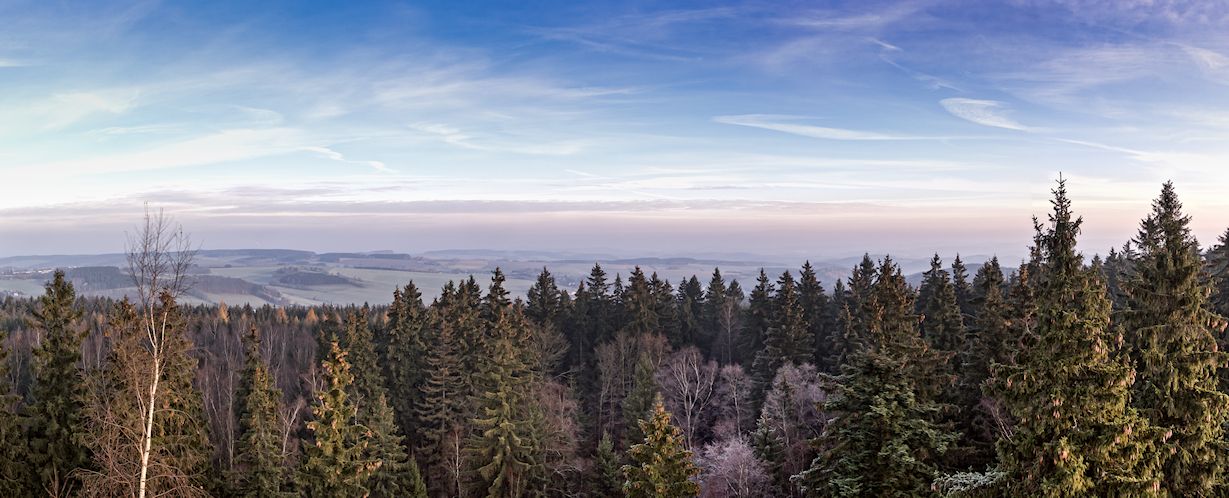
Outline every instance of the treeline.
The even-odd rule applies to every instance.
[[[1131,242],[1087,262],[1075,247],[1081,226],[1060,180],[1048,219],[1038,220],[1029,258],[1010,270],[994,258],[970,273],[958,256],[949,267],[936,255],[917,290],[910,287],[891,258],[866,258],[827,290],[809,265],[774,277],[761,272],[749,290],[715,270],[705,283],[694,276],[674,285],[654,274],[607,275],[598,264],[576,289],[561,289],[545,268],[523,299],[511,299],[499,269],[482,285],[473,277],[449,284],[428,304],[412,282],[396,291],[388,307],[264,307],[182,306],[176,300],[178,280],[143,281],[139,263],[133,266],[142,296],[121,302],[79,298],[61,272],[48,284],[43,298],[0,301],[0,324],[8,333],[0,423],[0,495],[103,496],[712,496],[1226,496],[1228,403],[1224,327],[1229,308],[1229,238],[1202,254],[1171,184],[1165,185]]]

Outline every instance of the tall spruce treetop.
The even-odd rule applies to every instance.
[[[1016,358],[1016,364],[996,367],[1004,404],[1017,423],[1013,436],[999,441],[1000,468],[1004,471],[1008,496],[1136,496],[1151,493],[1161,486],[1150,447],[1155,432],[1127,402],[1135,374],[1129,363],[1121,336],[1110,332],[1110,305],[1101,276],[1082,265],[1083,258],[1075,249],[1082,220],[1073,216],[1064,181],[1059,180],[1052,203],[1053,209],[1046,227],[1037,222],[1036,329]]]
[[[396,313],[390,312],[390,322],[384,363],[385,381],[389,397],[389,402],[395,414],[397,426],[407,435],[415,438],[418,434],[419,423],[415,410],[421,399],[420,390],[425,378],[425,359],[428,349],[429,333],[426,326],[428,311],[423,304],[420,292],[411,280],[395,297],[394,306]]]
[[[798,365],[810,362],[814,352],[814,341],[806,322],[805,310],[794,279],[790,273],[786,270],[777,281],[777,292],[775,298],[775,314],[764,340],[764,347],[758,352],[753,365],[754,375],[760,390],[766,389],[776,375],[778,369],[787,363]]]
[[[260,342],[257,329],[253,326],[244,337],[245,364],[241,377],[241,388],[239,394],[239,424],[238,461],[232,472],[231,484],[237,495],[255,498],[271,498],[281,496],[285,473],[283,465],[281,427],[281,407],[282,393],[273,384],[273,379],[260,353]]]
[[[932,395],[934,353],[917,334],[912,294],[898,268],[890,259],[885,257],[863,309],[865,314],[859,319],[867,328],[866,341],[857,344],[841,368],[841,374],[830,381],[832,392],[824,407],[832,421],[814,444],[820,451],[809,470],[794,479],[811,496],[921,496],[927,494],[936,475],[938,459],[956,437],[936,423],[943,409]]]
[[[1172,183],[1166,183],[1148,218],[1143,221],[1136,242],[1138,253],[1131,278],[1122,283],[1127,302],[1124,323],[1133,342],[1138,371],[1131,401],[1153,426],[1164,432],[1158,444],[1163,459],[1161,486],[1172,496],[1205,496],[1213,494],[1215,486],[1224,484],[1224,470],[1229,459],[1225,451],[1225,425],[1229,420],[1229,397],[1216,389],[1217,369],[1225,364],[1225,354],[1218,350],[1213,331],[1222,327],[1224,319],[1208,311],[1209,286],[1203,276],[1197,240],[1190,233],[1188,216],[1184,215]]]
[[[640,428],[644,435],[644,441],[628,449],[630,464],[624,466],[623,470],[626,480],[623,488],[627,498],[680,498],[697,496],[701,490],[699,484],[692,480],[700,471],[692,462],[692,453],[685,449],[681,431],[670,423],[670,414],[665,409],[659,395],[648,419],[640,421]]]
[[[704,318],[703,308],[704,290],[698,278],[694,275],[681,283],[677,292],[676,303],[679,344],[693,344],[702,346],[702,350],[707,350],[708,342],[702,331]]]
[[[66,280],[63,270],[56,270],[52,281],[46,284],[44,293],[33,312],[35,328],[43,334],[42,341],[33,349],[31,401],[28,413],[31,423],[29,438],[31,462],[37,470],[39,482],[37,488],[53,495],[60,495],[73,487],[70,473],[87,462],[88,454],[81,442],[83,427],[84,380],[80,365],[82,352],[81,347],[86,331],[80,323],[82,312],[76,303],[76,296],[72,283]]]
[[[376,399],[384,395],[384,380],[375,349],[373,332],[367,321],[367,308],[359,310],[351,310],[347,315],[340,344],[347,357],[354,380],[350,395],[352,404],[357,407],[360,423],[365,423],[371,419],[374,413]]]
[[[349,392],[352,388],[354,379],[345,352],[333,342],[328,358],[321,363],[325,385],[317,394],[311,410],[312,420],[306,424],[313,438],[305,447],[299,478],[300,489],[308,496],[364,496],[367,492],[366,484],[369,477],[379,465],[368,458],[366,428],[355,423],[357,411],[350,399]]]
[[[824,364],[830,355],[829,346],[831,341],[829,337],[829,324],[827,323],[829,303],[828,297],[811,263],[806,261],[801,270],[798,283],[798,291],[808,329],[813,341],[812,348],[814,352],[812,361],[818,365]]]
[[[969,316],[973,313],[971,301],[972,299],[972,292],[968,278],[968,270],[961,258],[959,254],[957,254],[951,266],[952,272],[952,280],[958,302],[962,313]]]
[[[622,300],[627,318],[626,330],[634,334],[656,333],[660,332],[660,324],[658,318],[654,293],[648,278],[639,266],[635,267],[628,280],[628,285],[624,291]]]
[[[765,271],[761,267],[757,280],[757,285],[750,291],[749,302],[747,332],[741,345],[744,360],[748,362],[754,359],[763,346],[764,339],[771,324],[774,314],[773,296],[775,292],[775,287]]]
[[[918,310],[922,315],[922,334],[936,349],[946,352],[955,352],[960,350],[965,343],[963,317],[959,306],[956,290],[947,271],[943,269],[942,261],[936,253],[931,262],[931,267],[925,274],[919,292]]]
[[[557,286],[555,277],[544,267],[532,286],[528,290],[526,296],[526,316],[541,326],[557,327],[562,325],[562,316],[565,310],[564,305],[564,294]]]

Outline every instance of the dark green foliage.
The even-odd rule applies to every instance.
[[[699,485],[691,479],[700,472],[691,461],[692,453],[685,449],[680,431],[671,424],[669,415],[658,396],[653,406],[650,417],[638,423],[645,440],[627,449],[630,463],[624,466],[623,471],[626,480],[623,486],[625,494],[630,498],[676,498],[697,496],[700,490]]]
[[[330,348],[329,358],[321,363],[323,388],[317,392],[311,411],[312,420],[307,423],[307,428],[311,435],[311,441],[305,445],[297,482],[300,492],[308,496],[362,496],[367,493],[366,482],[378,465],[368,457],[368,429],[355,423],[357,412],[349,393],[354,387],[354,379],[345,352],[334,342]]]
[[[375,403],[373,417],[368,427],[368,457],[376,466],[367,483],[371,498],[426,498],[427,490],[416,461],[408,456],[403,445],[403,439],[394,421],[394,413],[384,397],[380,396]]]
[[[346,359],[353,377],[353,386],[348,392],[350,403],[356,407],[359,424],[366,425],[374,416],[376,400],[385,395],[384,381],[382,371],[377,354],[373,332],[367,321],[368,310],[364,308],[359,310],[352,310],[347,313],[339,345],[346,354]]]
[[[245,365],[241,378],[241,391],[239,395],[239,434],[237,450],[238,456],[230,484],[236,496],[267,498],[281,496],[285,477],[280,415],[282,392],[276,388],[260,352],[260,342],[257,330],[253,327],[245,338]]]
[[[812,332],[808,326],[805,309],[793,277],[787,270],[777,281],[777,291],[775,297],[773,318],[764,338],[764,346],[757,354],[752,369],[752,374],[761,397],[776,374],[778,369],[786,363],[801,364],[809,362],[814,354],[814,342]]]
[[[17,407],[20,397],[13,392],[10,376],[8,349],[0,343],[0,496],[14,497],[23,496],[46,495],[47,491],[42,485],[41,478],[35,486],[31,486],[32,471],[36,470],[29,465],[30,455],[27,451],[26,439],[21,428],[21,421],[17,412]]]
[[[1213,331],[1222,328],[1224,319],[1208,311],[1209,287],[1203,277],[1197,242],[1190,233],[1188,216],[1183,214],[1172,183],[1166,183],[1150,214],[1142,223],[1136,242],[1138,254],[1133,263],[1133,273],[1122,284],[1127,309],[1122,323],[1133,343],[1137,369],[1131,404],[1162,434],[1156,446],[1163,459],[1160,478],[1161,487],[1172,496],[1210,496],[1224,481],[1223,470],[1229,462],[1225,449],[1225,425],[1229,418],[1229,397],[1216,389],[1217,369],[1225,364],[1225,354],[1218,350]]]
[[[763,269],[761,269],[757,278],[757,284],[749,294],[749,307],[747,311],[747,322],[744,335],[738,345],[742,353],[739,357],[739,361],[744,364],[749,364],[756,358],[758,353],[763,346],[767,331],[771,327],[774,315],[773,296],[775,292],[775,287]]]
[[[963,315],[968,316],[973,315],[973,292],[968,279],[968,270],[961,258],[959,254],[957,254],[951,266],[952,271],[951,276],[954,289],[959,307]]]
[[[634,335],[660,333],[661,329],[654,290],[651,286],[648,278],[639,267],[635,267],[629,278],[627,287],[622,293],[623,310],[627,320],[624,330]]]
[[[75,291],[62,270],[56,270],[52,281],[45,285],[45,294],[40,297],[37,308],[33,311],[34,325],[42,334],[42,340],[33,350],[31,400],[27,413],[29,421],[30,464],[38,471],[36,489],[57,496],[77,487],[70,473],[88,462],[89,455],[81,443],[83,424],[84,381],[81,366],[81,346],[86,332],[80,321],[83,312],[77,305]]]
[[[917,308],[922,317],[922,335],[935,349],[945,352],[953,352],[961,350],[965,343],[964,323],[955,288],[947,271],[943,270],[942,261],[937,254],[932,258],[930,269],[925,274],[920,288]]]
[[[974,312],[972,324],[969,330],[967,346],[960,353],[961,368],[958,403],[965,411],[959,427],[964,435],[970,453],[965,456],[965,467],[980,470],[994,461],[994,441],[1000,436],[1001,428],[996,417],[1002,418],[1001,405],[997,399],[983,395],[983,385],[990,379],[993,365],[1009,363],[1012,349],[1011,311],[1003,293],[1003,275],[997,258],[993,258],[980,268],[974,279],[971,306]]]
[[[1015,363],[995,368],[996,390],[1016,423],[1012,438],[999,440],[1000,469],[1005,472],[1005,493],[1014,496],[1131,496],[1145,494],[1161,486],[1155,471],[1156,455],[1150,446],[1156,433],[1127,403],[1135,374],[1123,350],[1123,338],[1109,330],[1110,304],[1101,276],[1082,265],[1082,257],[1075,251],[1081,220],[1073,217],[1064,182],[1059,181],[1047,227],[1036,222],[1038,246],[1036,294],[1036,329],[1027,333]],[[1033,276],[1026,266],[1021,275]]]
[[[944,408],[932,398],[935,365],[938,357],[918,335],[911,292],[895,264],[885,257],[878,271],[878,277],[868,293],[859,322],[866,328],[866,342],[851,353],[838,376],[832,379],[832,391],[824,407],[832,421],[815,443],[819,453],[810,469],[796,479],[809,495],[834,496],[916,496],[926,494],[937,474],[937,461],[957,437],[936,423]]]
[[[671,344],[676,348],[685,345],[702,345],[704,350],[708,350],[708,342],[702,333],[704,320],[704,290],[697,278],[694,275],[688,279],[684,280],[678,289],[676,299],[677,321],[677,344]]]
[[[544,327],[556,328],[561,327],[566,307],[566,295],[557,287],[555,277],[544,267],[534,283],[528,290],[526,296],[526,316],[537,325]]]
[[[803,266],[798,280],[798,292],[806,323],[812,342],[813,357],[810,361],[823,369],[831,355],[830,346],[832,342],[830,335],[831,328],[828,297],[815,271],[810,262],[806,261]]]
[[[388,400],[394,411],[396,423],[403,433],[413,438],[419,437],[420,424],[416,408],[422,404],[422,389],[426,376],[426,359],[428,355],[428,333],[427,326],[428,312],[421,302],[421,293],[411,281],[404,288],[394,292],[394,300],[389,310],[389,319],[384,364]]]
[[[651,411],[655,397],[660,396],[654,376],[654,366],[648,355],[642,352],[639,357],[635,366],[633,387],[623,402],[624,427],[626,428],[624,435],[625,447],[630,446],[643,439],[644,435],[641,431],[639,421],[644,420]]]
[[[622,496],[624,478],[622,474],[622,466],[620,455],[615,452],[613,443],[609,433],[603,433],[596,449],[596,454],[594,459],[593,468],[590,473],[590,489],[594,496],[611,497]]]
[[[460,479],[459,448],[464,437],[470,407],[469,401],[472,390],[469,380],[470,372],[466,364],[468,353],[466,341],[467,331],[479,328],[476,310],[462,291],[450,282],[444,289],[436,304],[431,310],[430,326],[434,333],[429,342],[424,360],[426,375],[421,387],[421,404],[415,408],[420,426],[422,455],[428,464],[428,483],[433,493],[459,494]]]

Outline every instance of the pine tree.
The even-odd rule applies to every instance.
[[[383,395],[375,401],[373,418],[368,427],[370,434],[368,438],[368,459],[377,464],[367,483],[371,498],[427,498],[427,490],[416,461],[407,455],[403,443],[403,439],[394,421],[394,412]]]
[[[32,475],[27,448],[27,441],[21,429],[21,420],[16,409],[20,398],[14,391],[10,379],[8,349],[0,342],[0,496],[18,497],[49,494],[40,481],[37,486],[30,487]]]
[[[624,491],[629,498],[669,498],[698,496],[700,490],[698,484],[692,480],[700,471],[691,461],[692,453],[684,448],[680,431],[670,423],[670,414],[665,410],[659,395],[653,406],[650,418],[640,421],[641,432],[645,434],[643,443],[632,446],[627,452],[632,463],[624,466],[623,470],[626,480],[623,486]]]
[[[1162,488],[1172,496],[1207,496],[1224,481],[1223,470],[1229,462],[1225,452],[1225,425],[1229,420],[1229,397],[1215,388],[1218,367],[1225,365],[1225,354],[1218,350],[1212,329],[1223,327],[1224,319],[1208,311],[1207,297],[1211,291],[1202,275],[1198,244],[1190,232],[1188,216],[1184,215],[1172,183],[1165,183],[1149,217],[1144,220],[1135,242],[1139,251],[1131,278],[1123,282],[1127,308],[1123,322],[1133,343],[1138,366],[1131,402],[1153,426],[1164,433],[1156,445],[1163,459],[1160,480]]]
[[[615,452],[613,443],[609,433],[604,432],[598,444],[591,474],[590,496],[613,497],[623,496],[623,483],[622,466],[619,454]]]
[[[45,286],[45,294],[38,300],[38,308],[33,311],[34,325],[43,335],[42,341],[33,349],[31,400],[27,415],[31,423],[29,438],[30,448],[30,462],[37,471],[37,489],[53,496],[60,496],[77,487],[71,471],[87,464],[89,456],[81,441],[84,424],[82,418],[85,385],[81,368],[81,345],[86,332],[80,321],[83,313],[76,303],[76,296],[72,283],[66,280],[63,270],[56,270],[52,281]]]
[[[329,358],[321,363],[324,386],[317,394],[311,410],[312,420],[306,424],[312,440],[305,445],[298,481],[300,491],[307,496],[365,496],[368,491],[365,484],[378,465],[368,459],[368,429],[355,423],[357,412],[349,394],[354,388],[354,380],[345,352],[334,342],[330,347]]]
[[[1004,365],[994,369],[1003,402],[1016,422],[1013,437],[999,441],[1000,469],[1006,474],[1006,493],[1013,496],[1136,496],[1159,489],[1160,483],[1148,450],[1155,432],[1127,403],[1134,373],[1123,351],[1123,339],[1109,330],[1110,303],[1101,277],[1082,265],[1082,257],[1075,249],[1082,219],[1074,218],[1063,180],[1054,191],[1053,211],[1045,228],[1037,221],[1036,330],[1025,337],[1014,365]],[[1033,276],[1026,266],[1020,274]]]
[[[285,475],[283,463],[280,414],[282,394],[276,387],[260,352],[260,342],[257,330],[254,326],[245,337],[245,366],[241,376],[241,383],[239,419],[238,460],[233,470],[231,483],[236,496],[263,498],[283,496],[282,491]]]
[[[795,479],[808,495],[835,496],[917,496],[927,494],[937,473],[937,460],[957,438],[936,422],[944,410],[930,392],[936,355],[918,335],[911,293],[898,267],[886,256],[878,269],[878,278],[866,297],[859,320],[866,329],[866,342],[852,351],[839,376],[832,379],[832,392],[823,409],[834,418],[814,444],[820,452],[809,469]]]
[[[787,362],[798,365],[809,362],[814,354],[814,341],[806,320],[805,311],[793,277],[787,270],[777,281],[777,292],[775,298],[775,313],[770,327],[764,340],[764,346],[756,356],[753,366],[753,375],[756,381],[759,398],[775,376],[778,369]]]

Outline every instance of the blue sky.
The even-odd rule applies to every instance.
[[[456,248],[599,250],[632,254],[707,254],[745,252],[821,258],[862,252],[999,254],[1018,258],[1030,239],[1031,215],[1045,213],[1050,185],[1061,171],[1087,223],[1084,247],[1097,252],[1128,239],[1164,180],[1173,179],[1206,245],[1228,225],[1229,7],[1219,2],[1140,1],[666,2],[80,2],[0,2],[0,254],[117,251],[146,203],[172,213],[207,247],[287,247],[320,250],[422,250]]]

